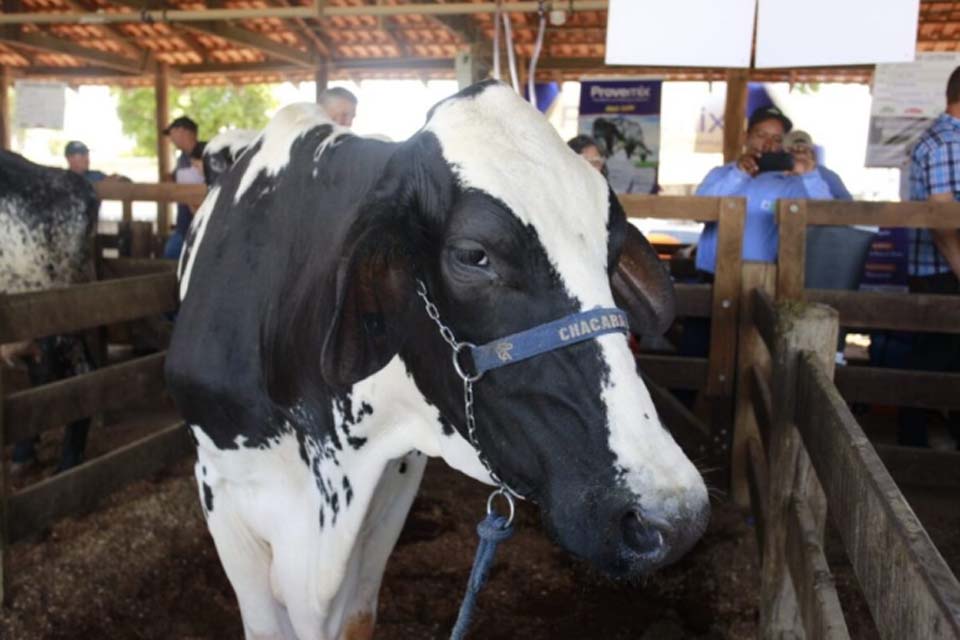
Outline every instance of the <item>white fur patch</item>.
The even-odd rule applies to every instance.
[[[190,241],[191,234],[195,231],[188,251],[182,251],[179,262],[178,269],[180,287],[179,292],[181,302],[186,297],[193,266],[210,218],[215,208],[220,192],[220,186],[215,186],[208,193],[195,214],[191,224],[191,233],[187,234]],[[183,262],[186,255],[187,257],[186,263]]]
[[[259,134],[258,131],[250,129],[229,129],[218,134],[206,144],[204,151],[204,155],[211,155],[217,153],[225,148],[230,150],[232,159],[236,160],[237,151],[249,147]]]
[[[349,130],[334,123],[318,105],[311,103],[296,103],[283,108],[273,117],[264,130],[251,144],[261,143],[260,147],[250,160],[234,196],[234,202],[238,202],[243,195],[261,173],[271,176],[278,174],[289,162],[291,148],[296,140],[317,126],[330,125],[334,130],[319,146],[315,155],[316,160],[326,147],[342,135],[349,134]]]

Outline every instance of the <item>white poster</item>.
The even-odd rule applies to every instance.
[[[919,0],[803,0],[758,0],[755,67],[760,68],[773,68],[867,64],[913,61],[915,55],[919,13]],[[726,6],[726,2],[716,4]]]
[[[749,68],[753,32],[755,0],[670,0],[609,0],[605,63],[609,65],[720,67]]]
[[[960,53],[951,52],[919,53],[913,63],[878,65],[874,75],[873,98],[865,166],[873,167],[902,168],[908,164],[909,155],[915,142],[945,108],[945,92],[947,80],[954,69],[960,65]]]
[[[14,123],[17,128],[34,128],[63,129],[64,121],[66,84],[58,83],[18,80],[15,84],[15,108]]]

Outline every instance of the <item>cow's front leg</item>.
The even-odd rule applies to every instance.
[[[418,452],[411,453],[388,463],[375,491],[371,506],[353,553],[359,555],[355,595],[347,605],[341,640],[369,640],[373,638],[379,591],[387,561],[397,541],[419,487],[428,457]]]
[[[205,466],[202,458],[196,465],[196,475],[202,507],[221,562],[238,600],[246,640],[296,640],[296,636],[284,609],[275,599],[271,589],[270,577],[272,556],[269,544],[258,537],[247,525],[225,482],[219,482]]]

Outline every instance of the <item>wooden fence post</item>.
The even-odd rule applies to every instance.
[[[787,530],[793,518],[794,500],[809,505],[816,523],[817,533],[822,540],[822,529],[825,512],[825,499],[810,467],[809,458],[803,450],[801,436],[795,427],[799,357],[802,350],[815,351],[832,372],[838,329],[838,313],[829,307],[789,302],[778,304],[772,370],[773,417],[768,455],[771,480],[762,563],[760,638],[802,637],[802,625],[792,578],[787,567]]]
[[[747,476],[748,439],[759,436],[756,417],[752,408],[752,377],[754,368],[765,377],[769,378],[770,360],[767,349],[757,331],[753,321],[754,291],[758,289],[773,294],[775,282],[775,268],[771,263],[744,263],[742,270],[739,322],[736,398],[735,403],[735,418],[731,462],[731,491],[735,503],[742,508],[748,508],[750,504]]]
[[[706,386],[706,395],[710,397],[728,397],[732,395],[737,348],[737,313],[739,308],[743,230],[745,218],[745,200],[738,198],[722,198],[719,204],[716,270],[713,288],[708,380]]]
[[[780,200],[776,214],[778,221],[779,245],[777,265],[777,300],[804,300],[805,263],[807,220],[807,200]]]

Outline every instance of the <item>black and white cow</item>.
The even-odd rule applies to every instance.
[[[208,525],[239,601],[247,638],[370,638],[383,570],[417,490],[427,456],[436,456],[482,482],[492,481],[465,432],[463,385],[454,370],[450,351],[415,291],[420,278],[456,337],[478,344],[583,310],[614,305],[611,276],[623,252],[634,263],[633,278],[614,277],[620,298],[635,311],[632,322],[661,330],[672,314],[672,288],[645,239],[629,229],[622,210],[599,173],[568,149],[544,118],[505,85],[485,82],[434,106],[422,130],[400,145],[365,139],[337,126],[311,104],[282,109],[201,205],[180,268],[182,304],[167,362],[168,383],[199,445],[196,477]],[[661,425],[623,335],[607,335],[490,372],[475,385],[478,449],[508,487],[539,505],[547,527],[561,545],[614,576],[641,575],[678,558],[703,534],[710,508],[702,477]]]
[[[93,279],[92,251],[99,206],[95,191],[86,179],[69,171],[37,165],[14,153],[0,150],[0,293],[10,294],[64,287]],[[33,384],[42,384],[92,370],[92,358],[83,340],[77,336],[50,336],[33,343],[1,345],[4,359],[10,361],[16,355],[26,355]],[[89,420],[81,419],[68,426],[59,471],[82,462]],[[21,442],[14,447],[14,462],[27,462],[33,459],[33,442]]]
[[[636,152],[642,162],[653,152],[645,145],[643,130],[640,124],[622,117],[612,119],[602,118],[595,119],[592,127],[593,137],[600,146],[601,153],[608,158],[613,156],[618,150],[622,149],[627,159],[631,159]]]

